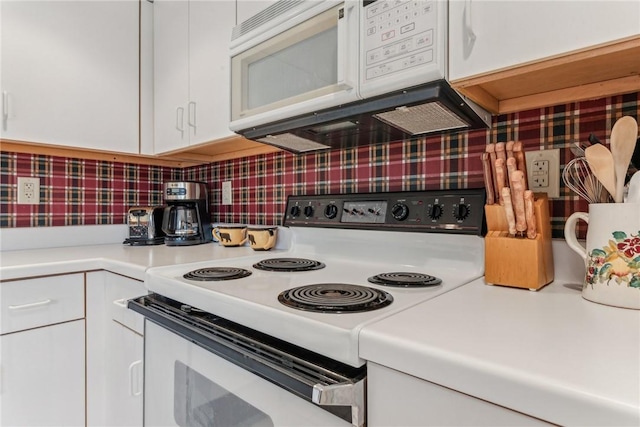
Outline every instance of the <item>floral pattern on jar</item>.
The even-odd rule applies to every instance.
[[[609,244],[601,249],[597,248],[592,250],[589,256],[585,286],[601,283],[610,284],[612,280],[619,285],[626,284],[627,287],[636,288],[640,291],[640,231],[635,235],[628,236],[625,232],[619,231],[612,232],[613,239],[609,240]]]

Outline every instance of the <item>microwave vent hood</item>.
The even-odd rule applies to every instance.
[[[447,132],[490,127],[492,115],[454,91],[444,79],[433,82],[340,106],[310,113],[239,131],[245,138],[278,147],[296,154],[312,151],[333,148],[347,148],[355,146],[391,142],[436,132]]]

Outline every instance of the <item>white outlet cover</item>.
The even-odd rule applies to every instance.
[[[560,156],[560,149],[546,149],[548,150],[530,151],[525,152],[525,155],[527,167],[527,177],[529,185],[529,189],[535,193],[538,192],[546,192],[549,198],[558,198],[560,195]],[[549,162],[548,175],[548,187],[535,187],[531,184],[534,182],[534,170],[533,163],[539,160],[545,160]]]
[[[231,181],[224,181],[222,184],[222,204],[225,205],[231,205],[232,203],[232,190]]]
[[[40,204],[40,179],[33,177],[18,177],[17,184],[17,204]]]

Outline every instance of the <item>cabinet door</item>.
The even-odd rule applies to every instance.
[[[109,354],[106,361],[105,375],[107,378],[105,414],[106,413],[105,426],[143,426],[143,414],[143,337],[115,321],[111,321],[107,332],[108,348]]]
[[[540,0],[504,1],[484,0],[456,0],[449,3],[449,57],[450,63],[449,78],[454,80],[564,53],[634,35],[640,33],[640,3],[636,0],[615,1],[599,0],[583,2]]]
[[[112,1],[2,1],[1,27],[2,60],[1,67],[3,102],[2,138],[77,147],[135,153],[139,152],[138,135],[138,36],[138,0]]]
[[[153,27],[154,35],[154,153],[160,153],[182,148],[188,145],[187,113],[189,93],[188,36],[189,2],[185,0],[156,0],[153,5],[154,19]]]
[[[142,281],[104,271],[87,273],[87,394],[87,422],[89,426],[122,425],[141,425],[142,415],[142,399],[141,395],[142,367],[135,361],[142,360],[142,344],[143,320],[142,316],[126,308],[126,300],[148,293]]]
[[[235,16],[235,1],[224,0],[220,1],[190,1],[189,40],[189,85],[188,126],[191,145],[232,136],[233,132],[229,131],[230,113],[230,67],[229,47]]]
[[[47,425],[70,426],[85,426],[85,361],[84,320],[75,321],[0,336],[1,358],[1,392],[0,399],[1,415],[0,424],[6,426],[22,425],[39,426]]]

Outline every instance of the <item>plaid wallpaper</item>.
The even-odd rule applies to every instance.
[[[586,140],[591,132],[605,143],[609,142],[610,130],[615,120],[623,115],[640,118],[640,92],[627,95],[537,109],[493,117],[492,129],[413,139],[386,144],[294,156],[288,153],[273,153],[178,170],[167,168],[2,152],[0,156],[0,227],[23,227],[91,224],[119,224],[125,222],[125,213],[130,206],[162,204],[162,182],[175,179],[199,180],[209,183],[214,221],[257,224],[280,224],[286,196],[290,194],[317,194],[343,192],[373,192],[482,187],[483,183],[480,155],[487,143],[514,140],[522,141],[526,150],[557,148],[561,149],[561,167],[573,157],[569,149],[571,142]],[[561,183],[561,198],[552,201],[551,212],[554,237],[561,237],[565,219],[574,211],[587,211],[587,205]],[[41,177],[41,205],[16,205],[17,176]],[[233,205],[220,206],[222,181],[232,181]]]

